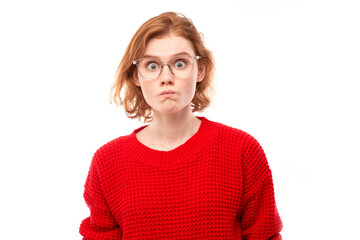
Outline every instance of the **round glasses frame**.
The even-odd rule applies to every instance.
[[[150,57],[134,60],[132,63],[137,66],[137,71],[141,76],[143,78],[146,80],[152,80],[158,78],[161,74],[163,70],[164,66],[168,66],[168,67],[170,71],[175,77],[180,78],[185,78],[189,76],[192,73],[194,65],[195,60],[197,60],[201,58],[201,56],[195,56],[183,55],[179,55],[177,56],[176,56],[167,62],[161,62],[159,59]],[[172,69],[171,64],[174,60],[175,59],[180,57],[188,57],[193,59],[191,69],[187,75],[185,76],[179,76],[174,73]],[[158,71],[158,75],[152,78],[147,78],[142,75],[139,69],[139,65],[143,60],[147,60],[148,59],[153,59],[160,63],[161,63],[160,66],[161,68],[159,72]],[[170,66],[169,64],[170,62]]]

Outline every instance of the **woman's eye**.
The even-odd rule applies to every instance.
[[[179,60],[175,62],[174,66],[179,69],[186,67],[186,62],[183,60]]]
[[[158,64],[154,63],[151,63],[147,64],[147,66],[148,70],[153,71],[157,70],[158,68]]]

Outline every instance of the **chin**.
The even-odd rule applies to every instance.
[[[177,106],[170,106],[168,107],[164,107],[156,109],[156,111],[160,114],[174,114],[178,113],[185,108],[181,108]]]
[[[153,110],[154,111],[155,111],[159,114],[175,114],[179,113],[184,112],[184,113],[189,111],[190,108],[191,110],[191,103],[187,104],[180,104],[176,102],[166,102],[168,103],[163,103],[156,106],[151,106]]]

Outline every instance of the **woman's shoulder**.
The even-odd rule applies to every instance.
[[[109,157],[121,154],[123,150],[124,142],[128,141],[129,137],[130,139],[131,134],[127,134],[129,135],[123,135],[115,138],[109,141],[102,145],[95,151],[94,156],[96,158],[109,158]]]
[[[256,138],[245,130],[219,122],[212,122],[219,126],[218,127],[218,131],[216,139],[217,144],[219,144],[223,146],[225,146],[236,149],[241,152],[246,152],[251,151],[249,152],[261,150],[262,152],[262,147]]]
[[[244,163],[251,164],[256,164],[253,162],[261,162],[266,165],[267,163],[266,157],[263,149],[261,145],[256,138],[247,132],[243,130],[234,127],[219,123],[221,127],[218,136],[218,142],[220,142],[227,146],[227,148],[233,149],[241,154]]]

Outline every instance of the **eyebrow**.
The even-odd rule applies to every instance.
[[[191,56],[191,54],[188,54],[190,53],[183,51],[185,52],[181,52],[171,55],[170,54],[170,59],[177,56],[182,55],[186,55]],[[149,55],[144,55],[143,58],[155,58],[160,59],[160,58],[159,56]]]

